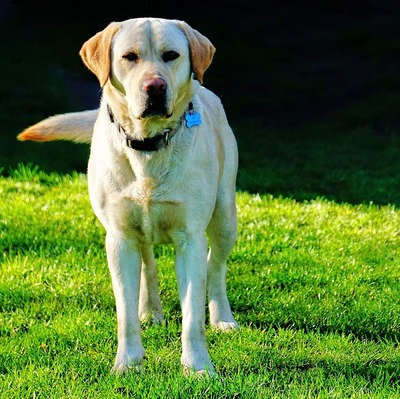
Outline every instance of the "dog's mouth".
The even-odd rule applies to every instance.
[[[146,104],[144,110],[141,115],[141,118],[155,117],[168,118],[172,116],[172,113],[168,109],[167,105],[166,96],[165,95],[161,96],[154,97],[150,96],[147,99]]]

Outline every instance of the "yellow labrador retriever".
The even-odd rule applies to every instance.
[[[26,129],[17,137],[21,140],[45,141],[62,139],[92,143],[88,169],[89,195],[94,212],[106,229],[106,251],[115,296],[118,325],[118,347],[113,371],[118,372],[141,369],[145,351],[141,341],[140,320],[163,321],[163,315],[158,288],[157,266],[153,252],[153,244],[174,243],[176,256],[175,265],[182,312],[182,347],[181,362],[186,373],[215,374],[207,349],[205,333],[205,301],[208,294],[210,324],[220,330],[230,330],[238,327],[232,314],[226,292],[226,262],[236,240],[237,225],[235,191],[238,157],[236,141],[220,101],[215,94],[202,86],[203,74],[211,63],[215,49],[208,39],[183,21],[154,18],[138,18],[110,24],[83,44],[80,54],[84,63],[97,77],[102,88],[102,98],[99,109],[52,116]]]

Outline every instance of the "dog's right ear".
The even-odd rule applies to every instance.
[[[113,37],[120,28],[121,24],[117,22],[111,22],[104,30],[99,32],[84,43],[79,53],[84,63],[88,68],[91,71],[96,75],[102,88],[105,84],[110,76],[111,68],[111,46]]]

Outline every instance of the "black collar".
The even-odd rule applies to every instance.
[[[172,137],[176,129],[169,129],[162,133],[157,134],[156,136],[149,138],[145,138],[141,140],[137,140],[128,135],[123,127],[115,118],[109,105],[107,103],[107,108],[109,115],[111,123],[115,124],[120,132],[124,134],[126,139],[126,145],[130,148],[139,151],[157,151],[168,146],[170,138]]]
[[[169,142],[170,134],[171,130],[165,132],[157,135],[151,138],[146,138],[143,140],[136,140],[126,134],[126,145],[130,148],[139,151],[157,151],[168,146]]]

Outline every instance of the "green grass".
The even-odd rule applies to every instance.
[[[116,348],[116,328],[114,302],[103,248],[104,232],[92,213],[88,199],[86,176],[81,174],[71,176],[47,175],[31,167],[30,171],[0,180],[0,194],[4,201],[0,213],[0,242],[2,254],[0,293],[0,390],[4,398],[61,397],[82,398],[157,397],[335,398],[399,398],[400,352],[398,346],[400,335],[400,293],[398,260],[400,256],[400,211],[393,206],[339,204],[325,199],[301,202],[285,198],[238,192],[240,231],[237,245],[230,259],[228,279],[229,295],[233,310],[241,326],[239,331],[227,334],[206,330],[209,349],[220,376],[216,381],[203,381],[183,378],[180,367],[180,312],[173,267],[173,251],[169,246],[159,246],[156,251],[160,266],[160,287],[167,320],[164,326],[143,326],[143,339],[148,354],[144,374],[118,378],[109,374]]]
[[[0,399],[73,398],[198,398],[299,399],[400,398],[400,138],[398,111],[399,102],[398,19],[387,13],[361,18],[320,11],[315,15],[312,6],[303,12],[285,3],[280,12],[274,9],[264,18],[247,18],[240,29],[226,29],[232,21],[191,16],[191,22],[218,46],[215,61],[206,76],[206,85],[221,95],[239,144],[240,162],[237,187],[239,238],[229,261],[228,292],[232,308],[241,328],[226,335],[207,328],[207,343],[220,378],[211,380],[183,377],[179,363],[181,318],[171,246],[158,246],[155,251],[159,262],[160,290],[167,322],[161,326],[143,325],[143,339],[147,354],[144,374],[119,377],[110,374],[116,350],[116,319],[114,301],[104,248],[104,230],[92,212],[87,193],[86,168],[89,146],[66,143],[20,143],[14,138],[25,127],[51,114],[81,109],[78,98],[73,98],[60,71],[65,69],[89,78],[77,55],[82,42],[96,31],[94,18],[75,25],[70,20],[34,19],[33,8],[0,25],[0,46],[6,55],[0,64],[0,124],[2,132],[0,162]]]

